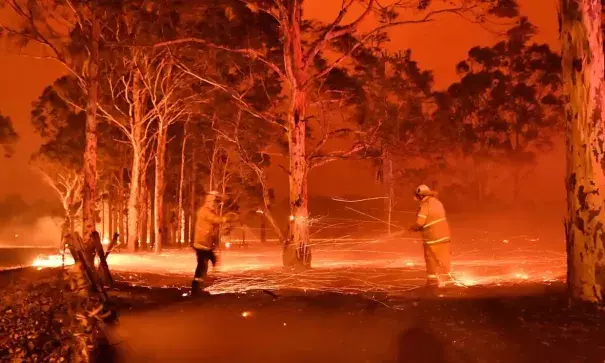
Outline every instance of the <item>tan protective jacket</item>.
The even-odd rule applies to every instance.
[[[434,196],[426,196],[420,203],[420,208],[417,217],[416,224],[422,228],[422,234],[424,243],[428,245],[445,242],[449,242],[451,238],[449,225],[447,221],[445,210],[442,203]]]
[[[217,215],[208,205],[203,205],[197,212],[194,241],[193,248],[200,249],[210,250],[214,249],[214,238],[218,237],[218,233],[215,233],[215,229],[219,228],[221,224],[228,221],[228,217]]]

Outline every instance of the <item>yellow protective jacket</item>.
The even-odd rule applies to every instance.
[[[434,196],[427,196],[420,202],[420,206],[416,222],[417,228],[422,231],[423,240],[425,244],[429,245],[438,243],[449,242],[451,238],[449,225],[446,216],[445,210],[442,203]]]
[[[210,207],[203,205],[197,212],[194,241],[193,247],[197,249],[213,250],[217,241],[214,240],[218,237],[217,229],[220,228],[220,224],[227,222],[229,220],[224,216],[218,216]]]

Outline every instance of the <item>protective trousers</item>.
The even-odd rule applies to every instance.
[[[194,279],[192,283],[192,293],[196,293],[207,274],[208,268],[208,262],[210,261],[214,266],[216,263],[216,256],[213,250],[199,249],[194,249],[196,253],[197,265],[194,276]]]
[[[432,244],[424,244],[424,252],[427,274],[427,285],[438,286],[440,282],[444,282],[450,279],[449,274],[451,270],[450,241]]]

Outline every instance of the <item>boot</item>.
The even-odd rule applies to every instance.
[[[200,282],[196,280],[195,279],[192,283],[191,290],[191,296],[198,296],[200,293]]]

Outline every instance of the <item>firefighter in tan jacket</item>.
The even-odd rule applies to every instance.
[[[451,267],[450,246],[451,237],[444,207],[442,203],[436,198],[436,193],[432,191],[425,185],[420,185],[415,192],[415,199],[420,202],[420,206],[416,222],[409,230],[422,232],[424,246],[424,252],[427,274],[427,285],[432,286],[438,286],[442,283],[449,280],[449,276]]]
[[[219,242],[220,228],[221,224],[237,218],[236,213],[229,213],[224,216],[219,216],[217,213],[220,202],[220,194],[215,191],[207,192],[204,203],[197,212],[193,247],[196,253],[197,260],[197,264],[192,285],[192,295],[198,293],[200,285],[207,274],[209,260],[214,266],[216,263],[216,256],[214,251]]]

